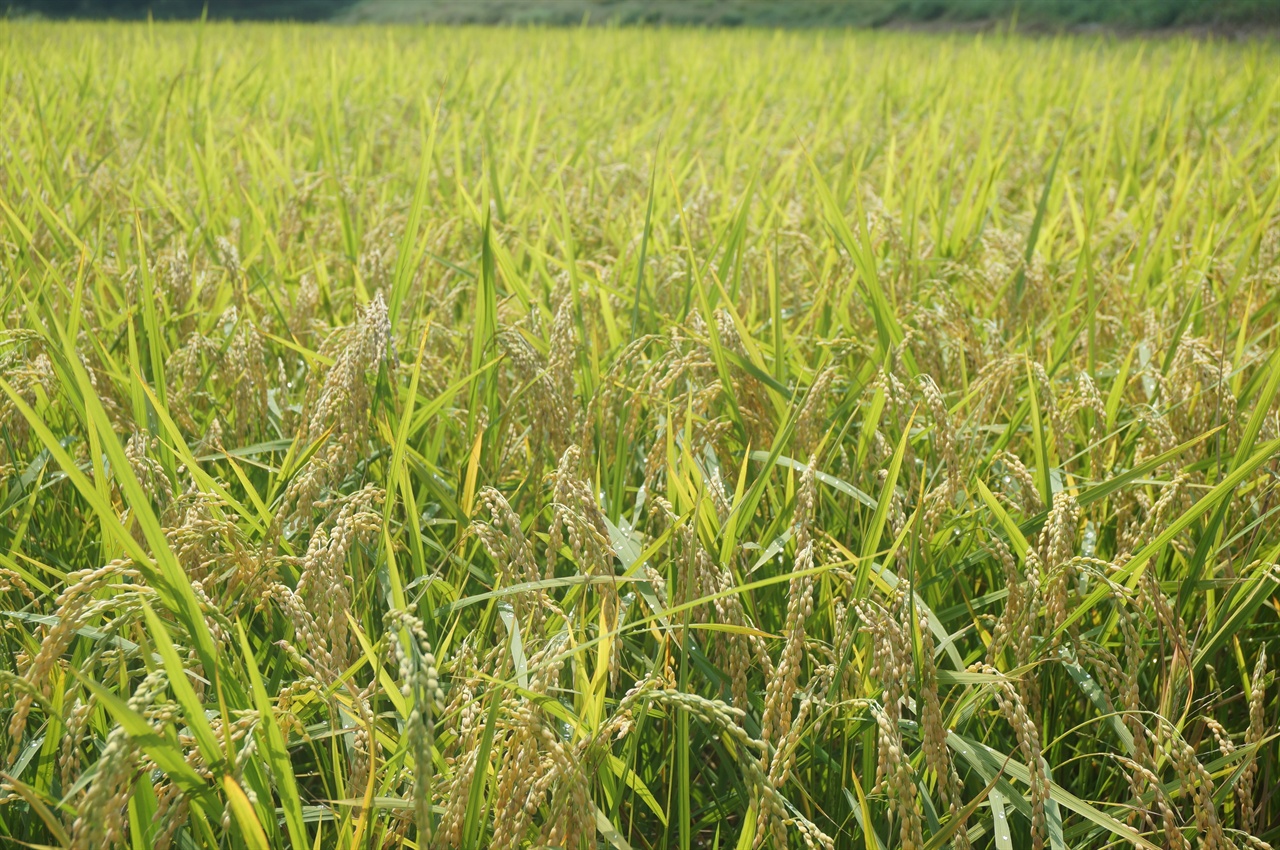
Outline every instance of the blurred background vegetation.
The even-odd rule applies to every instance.
[[[322,20],[381,22],[570,25],[583,23],[654,24],[705,26],[821,27],[914,25],[973,26],[1016,20],[1019,26],[1034,29],[1077,28],[1096,25],[1121,29],[1154,29],[1170,27],[1223,27],[1236,29],[1280,25],[1280,0],[974,0],[0,0],[0,9],[11,15],[33,14],[54,17],[179,19],[199,17],[205,9],[212,18]]]

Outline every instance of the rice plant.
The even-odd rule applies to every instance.
[[[1265,848],[1278,837],[1275,657],[1280,625],[1280,55],[1273,44],[964,35],[0,23],[0,845],[73,848],[905,848]]]

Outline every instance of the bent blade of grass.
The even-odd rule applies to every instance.
[[[185,753],[171,740],[156,733],[147,719],[132,709],[124,699],[98,682],[89,679],[73,669],[73,673],[86,688],[94,694],[112,717],[130,736],[133,741],[150,757],[157,767],[179,786],[192,803],[206,807],[220,807],[216,796],[209,785],[187,761]]]
[[[866,493],[843,480],[821,471],[815,471],[815,479],[853,498],[874,511],[878,506],[878,501]],[[780,455],[772,461],[781,466],[798,471],[804,471],[806,465],[789,457]],[[760,451],[750,452],[751,459],[763,462],[768,462],[771,454]]]
[[[1233,470],[1240,467],[1247,462],[1249,453],[1254,447],[1266,418],[1280,389],[1280,347],[1271,354],[1263,368],[1267,378],[1254,403],[1254,410],[1241,433],[1231,464]],[[1186,575],[1178,594],[1178,602],[1184,605],[1191,589],[1197,586],[1219,541],[1219,532],[1231,505],[1230,499],[1224,497],[1201,536],[1189,561]]]
[[[912,423],[915,415],[914,411],[909,417],[890,461],[887,473],[869,528],[863,537],[858,566],[858,578],[855,589],[855,595],[860,598],[865,591],[869,579],[873,556],[879,549],[881,537],[888,518],[888,514],[893,498],[893,494],[908,446]]]
[[[1240,634],[1262,606],[1275,598],[1276,589],[1280,587],[1280,578],[1264,566],[1275,562],[1280,555],[1279,544],[1260,560],[1262,565],[1253,576],[1233,586],[1215,612],[1216,627],[1210,637],[1197,647],[1192,662],[1192,670],[1199,670],[1224,645],[1235,636]]]
[[[990,780],[986,787],[973,797],[939,831],[930,836],[924,846],[924,850],[941,850],[973,815],[983,802],[988,801],[990,794],[997,793],[997,784],[1003,777],[1003,770]]]
[[[468,799],[462,827],[464,850],[479,850],[484,829],[486,803],[485,787],[487,783],[489,770],[489,757],[496,730],[496,722],[501,702],[496,691],[490,694],[490,704],[476,754],[476,764],[468,794]]]
[[[852,259],[867,295],[879,337],[878,356],[885,357],[903,342],[904,333],[880,281],[875,260],[875,254],[866,231],[865,217],[860,198],[857,203],[860,237],[855,237],[835,196],[815,164],[810,160],[812,175],[823,207],[826,223],[840,245]],[[914,362],[909,351],[903,354],[910,372],[915,372]]]
[[[991,776],[1002,770],[1021,784],[1029,787],[1031,779],[1027,766],[1011,756],[1002,754],[985,744],[970,739],[950,729],[947,734],[947,745],[984,776]],[[1090,821],[1115,836],[1145,850],[1162,850],[1120,821],[1066,790],[1051,780],[1049,790],[1050,799]],[[1029,813],[1031,808],[1022,796],[1010,786],[1004,789],[1004,796]]]
[[[228,805],[240,830],[240,836],[250,850],[271,850],[266,835],[250,800],[233,776],[228,774],[223,776],[222,783],[228,801]]]
[[[173,555],[109,424],[102,425],[106,415],[93,395],[86,399],[96,433],[106,433],[105,447],[113,466],[113,471],[127,496],[140,507],[135,514],[155,555],[154,560],[122,525],[118,517],[97,486],[87,478],[48,427],[7,380],[0,376],[0,386],[29,424],[67,476],[98,515],[104,529],[130,556],[139,570],[156,589],[160,598],[185,626],[206,670],[216,670],[216,655],[212,638],[200,612],[200,607],[188,579]],[[85,377],[81,388],[89,382]]]
[[[992,813],[993,825],[993,838],[997,850],[1014,850],[1012,840],[1011,832],[1005,807],[1006,798],[999,789],[993,788],[988,797]]]
[[[9,788],[27,804],[62,848],[70,848],[72,844],[71,839],[57,816],[50,810],[48,806],[40,797],[37,791],[32,787],[6,772],[0,772],[0,776]]]
[[[1116,575],[1116,579],[1126,583],[1132,588],[1136,586],[1149,562],[1161,554],[1173,539],[1186,530],[1197,520],[1234,491],[1235,487],[1264,464],[1273,459],[1280,447],[1280,437],[1262,445],[1246,462],[1235,469],[1217,485],[1170,524],[1149,543],[1137,552]],[[1054,634],[1060,634],[1083,617],[1111,593],[1110,588],[1102,586],[1093,590],[1080,606],[1067,616],[1063,624]]]
[[[723,536],[721,551],[721,562],[726,563],[735,543],[740,539],[741,533],[751,522],[769,481],[769,474],[794,432],[799,409],[793,401],[782,426],[775,434],[774,441],[767,459],[763,464],[763,471],[731,506],[728,517],[721,527]],[[747,457],[744,457],[744,477]]]
[[[1018,526],[1012,519],[1004,507],[981,479],[975,477],[974,482],[981,497],[996,518],[1005,535],[1010,547],[1018,557],[1024,558],[1029,550],[1030,544]]]
[[[597,804],[592,801],[593,816],[597,830],[604,839],[617,850],[632,850],[631,846],[622,834],[610,820],[607,814],[601,810]]]
[[[295,848],[307,847],[308,843],[301,802],[299,795],[294,771],[285,740],[275,715],[275,709],[268,695],[247,634],[242,623],[237,621],[237,629],[252,696],[259,715],[259,737],[267,763],[277,784],[279,798],[291,844]]]
[[[1099,502],[1127,486],[1140,480],[1161,466],[1174,460],[1196,445],[1204,441],[1220,429],[1213,429],[1181,444],[1122,473],[1081,491],[1076,496],[1077,505],[1083,507]],[[1027,535],[1033,534],[1043,526],[1048,518],[1048,510],[1043,511],[1017,525],[1017,536],[1012,536],[1005,526],[1005,520],[1000,520],[1001,530],[1005,532],[1004,539],[1012,546],[1022,545],[1024,553],[1027,545]],[[1012,522],[1007,512],[983,482],[975,478],[980,493],[987,504],[999,518],[1002,514],[1008,521]],[[961,567],[968,568],[991,557],[986,551],[967,556]]]
[[[183,710],[186,721],[194,736],[206,763],[212,767],[220,766],[234,756],[231,752],[223,752],[205,714],[204,708],[187,678],[188,674],[164,624],[144,599],[141,606],[150,639],[163,662],[170,686]],[[231,747],[229,738],[226,746]]]

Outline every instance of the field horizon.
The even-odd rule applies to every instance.
[[[201,19],[282,20],[458,25],[463,24],[553,27],[588,25],[831,29],[897,27],[959,30],[1017,28],[1027,33],[1098,29],[1121,34],[1189,32],[1216,32],[1229,35],[1274,34],[1280,23],[1280,9],[1266,0],[1146,0],[1120,4],[1103,0],[501,0],[0,0],[0,12],[8,16],[41,15],[56,19],[195,20]]]

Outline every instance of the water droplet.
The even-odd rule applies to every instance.
[[[1091,521],[1087,521],[1082,543],[1082,554],[1086,557],[1093,557],[1096,551],[1097,535],[1097,530],[1095,524]]]

